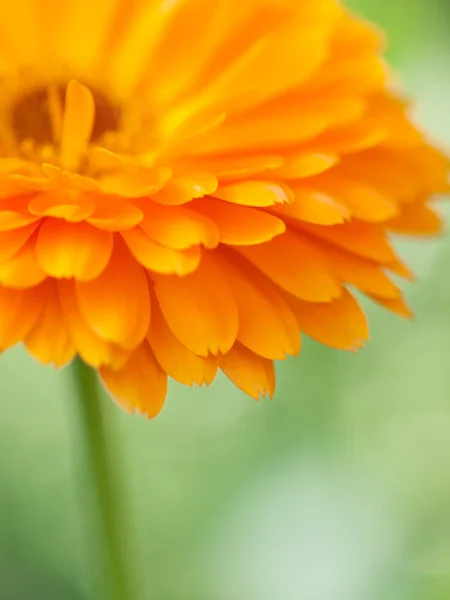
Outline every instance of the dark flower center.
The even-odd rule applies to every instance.
[[[52,88],[45,87],[36,89],[20,98],[12,108],[11,123],[17,141],[31,139],[39,145],[51,144],[55,142],[55,119],[62,116],[65,99],[65,85],[59,85]],[[121,114],[120,109],[102,94],[90,88],[95,104],[95,119],[93,127],[91,140],[95,141],[100,139],[105,133],[118,130]]]

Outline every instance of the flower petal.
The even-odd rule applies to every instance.
[[[94,99],[88,88],[73,80],[67,86],[61,137],[61,163],[64,169],[76,169],[81,158],[90,140],[95,116],[95,106]]]
[[[88,195],[89,200],[93,202],[95,206],[94,210],[87,220],[91,225],[101,230],[114,232],[127,230],[132,228],[139,224],[143,218],[143,212],[133,203],[119,196],[105,194],[93,193]]]
[[[78,222],[83,221],[93,213],[95,208],[95,204],[87,195],[75,190],[65,189],[56,191],[46,192],[37,195],[29,204],[28,209],[31,214],[40,217],[55,217],[70,222]]]
[[[342,223],[351,216],[348,209],[331,196],[315,189],[309,189],[293,185],[292,188],[295,195],[295,200],[291,204],[275,205],[271,210],[277,214],[293,219],[315,224],[328,226]]]
[[[199,264],[201,256],[201,250],[199,246],[195,246],[182,250],[176,250],[162,245],[149,238],[146,234],[139,226],[131,230],[123,232],[122,236],[131,252],[138,262],[144,267],[156,273],[167,274],[175,274],[179,276],[184,276],[195,271]]]
[[[110,258],[113,247],[113,234],[96,229],[87,223],[70,223],[55,219],[47,219],[39,231],[36,247],[36,256],[39,266],[47,275],[57,278],[75,278],[81,281],[88,281],[96,278],[105,268]]]
[[[443,221],[434,210],[422,202],[418,203],[413,203],[403,206],[400,215],[388,222],[387,227],[394,232],[409,235],[433,235],[442,232],[443,228]]]
[[[261,210],[229,203],[209,198],[193,201],[189,207],[212,220],[218,229],[221,243],[233,245],[254,245],[268,241],[285,232],[286,226],[282,220]]]
[[[233,344],[236,338],[238,330],[238,314],[234,297],[226,280],[211,253],[204,251],[198,269],[193,273],[182,278],[174,276],[153,275],[155,287],[155,292],[163,314],[170,328],[182,344],[194,353],[206,357],[210,353],[227,352]]]
[[[76,348],[77,352],[85,362],[95,368],[106,365],[115,368],[120,368],[126,362],[129,357],[129,353],[114,346],[97,335],[83,318],[79,308],[76,293],[75,282],[72,280],[61,280],[57,283],[62,311],[69,333],[72,342]]]
[[[240,253],[284,290],[301,299],[316,302],[327,302],[341,294],[341,287],[327,266],[327,262],[315,245],[308,240],[290,231],[286,231],[285,233],[264,244],[257,246],[243,246],[235,247]]]
[[[134,259],[120,238],[116,238],[112,255],[108,265],[96,279],[87,282],[81,281],[76,281],[76,293],[81,315],[96,334],[106,341],[116,344],[122,348],[131,350],[137,347],[145,338],[150,322],[150,297],[147,277],[144,270]]]
[[[257,207],[268,207],[278,203],[290,202],[293,198],[292,194],[288,188],[279,184],[261,181],[247,181],[221,187],[214,193],[214,197],[234,204]]]
[[[201,215],[187,207],[183,206],[168,207],[148,201],[141,205],[145,216],[140,226],[149,238],[164,246],[178,250],[182,250],[197,245],[203,245],[207,248],[215,248],[219,242],[219,233],[214,222],[205,216]]]
[[[137,412],[145,415],[150,418],[154,417],[162,410],[167,391],[167,376],[156,360],[148,344],[144,343],[135,350],[125,365],[120,369],[113,369],[106,367],[100,368],[100,374],[105,386],[119,404],[126,410],[130,412]]]
[[[41,269],[36,259],[36,254],[35,250],[36,244],[36,233],[21,249],[16,255],[7,262],[0,265],[0,284],[10,288],[21,289],[32,287],[44,281],[47,277],[46,273]]]
[[[219,366],[226,376],[241,390],[256,400],[259,400],[261,396],[273,396],[275,385],[275,376],[273,362],[262,357],[252,352],[237,342],[233,348],[220,358]]]
[[[158,192],[152,195],[152,200],[163,205],[174,206],[185,204],[196,198],[200,198],[213,193],[217,190],[218,182],[215,176],[208,172],[193,169],[184,174],[176,173],[168,183]]]
[[[0,287],[0,350],[4,350],[23,340],[34,326],[38,319],[43,309],[46,297],[47,286],[46,283],[26,290],[17,290]]]
[[[395,259],[395,255],[384,230],[380,225],[353,220],[349,223],[326,227],[309,224],[302,225],[301,229],[330,243],[362,257],[382,263],[387,263]],[[327,251],[332,254],[331,248]]]
[[[106,194],[115,194],[129,198],[137,198],[146,197],[156,193],[168,182],[172,174],[171,169],[165,168],[138,168],[128,170],[114,174],[104,176],[100,178],[101,191]]]
[[[55,281],[48,280],[45,285],[47,286],[45,302],[38,321],[25,338],[24,341],[27,348],[31,354],[44,364],[53,363],[56,367],[61,367],[67,364],[75,355],[75,348],[70,338],[61,308],[57,287]]]
[[[28,225],[34,223],[40,219],[36,216],[29,213],[29,203],[34,197],[34,195],[24,195],[22,196],[15,196],[4,198],[0,198],[0,232],[7,231],[20,228]]]
[[[200,385],[212,383],[216,375],[218,367],[218,362],[217,357],[210,355],[206,357],[199,356],[195,354],[182,345],[178,339],[170,329],[161,312],[159,305],[156,300],[153,303],[152,321],[148,335],[148,339],[157,360],[165,372],[171,377],[182,384],[191,386],[195,384]]]
[[[329,346],[345,350],[353,350],[369,339],[369,332],[367,320],[361,308],[355,298],[344,288],[341,297],[329,303],[320,304],[304,302],[292,296],[287,298],[288,304],[294,313],[301,331],[318,342]]]
[[[4,264],[14,257],[19,251],[24,246],[34,233],[38,226],[38,223],[31,223],[31,224],[15,229],[0,232],[0,264]]]
[[[392,281],[381,266],[373,262],[336,248],[328,255],[328,264],[331,273],[342,282],[354,285],[364,292],[388,299],[398,298],[401,293],[399,289]]]
[[[254,268],[238,255],[229,252],[221,255],[219,265],[225,274],[232,289],[237,306],[239,318],[239,327],[237,339],[245,346],[257,354],[269,359],[284,359],[287,354],[296,355],[300,352],[301,341],[297,323],[294,316],[288,306],[277,291],[275,286]]]

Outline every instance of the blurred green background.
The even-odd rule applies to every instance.
[[[306,341],[300,358],[277,365],[278,388],[274,402],[254,403],[221,378],[209,389],[198,391],[172,385],[164,412],[154,421],[128,416],[105,398],[104,404],[122,460],[123,477],[131,541],[126,548],[137,587],[134,600],[445,600],[450,599],[450,285],[448,277],[449,237],[425,242],[399,242],[401,247],[421,281],[406,291],[417,317],[412,325],[366,303],[371,322],[372,342],[357,355],[340,353]],[[68,374],[40,367],[17,348],[0,358],[0,598],[7,600],[102,600],[95,591],[96,546],[90,535],[89,482],[80,470],[76,401]],[[418,117],[439,140],[450,144],[450,3],[446,0],[352,0],[351,5],[386,28],[391,37],[390,57],[400,71],[407,90],[419,97]]]

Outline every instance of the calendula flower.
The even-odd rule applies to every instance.
[[[379,33],[332,0],[59,0],[1,1],[0,44],[1,97],[0,104],[0,348],[4,350],[21,341],[40,362],[64,366],[77,355],[98,371],[111,394],[126,408],[154,416],[164,404],[168,376],[186,385],[211,384],[219,368],[240,388],[253,397],[274,393],[274,361],[300,352],[301,333],[333,347],[354,351],[369,337],[366,319],[350,289],[359,289],[381,305],[404,316],[410,313],[390,275],[410,276],[391,246],[390,233],[427,234],[438,232],[442,224],[428,204],[433,195],[447,190],[448,160],[428,142],[407,116],[407,103],[389,89],[389,73],[381,57],[383,42]]]

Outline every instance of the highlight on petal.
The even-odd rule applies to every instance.
[[[284,185],[261,181],[248,181],[246,182],[238,183],[231,185],[221,187],[215,192],[214,197],[235,204],[258,207],[268,207],[278,203],[284,203],[292,201],[292,195],[289,189]]]
[[[46,219],[39,231],[36,244],[36,258],[41,269],[48,275],[58,279],[67,278],[74,278],[81,281],[89,281],[98,277],[108,264],[113,248],[113,235],[95,228],[86,223],[71,223],[55,219]]]

